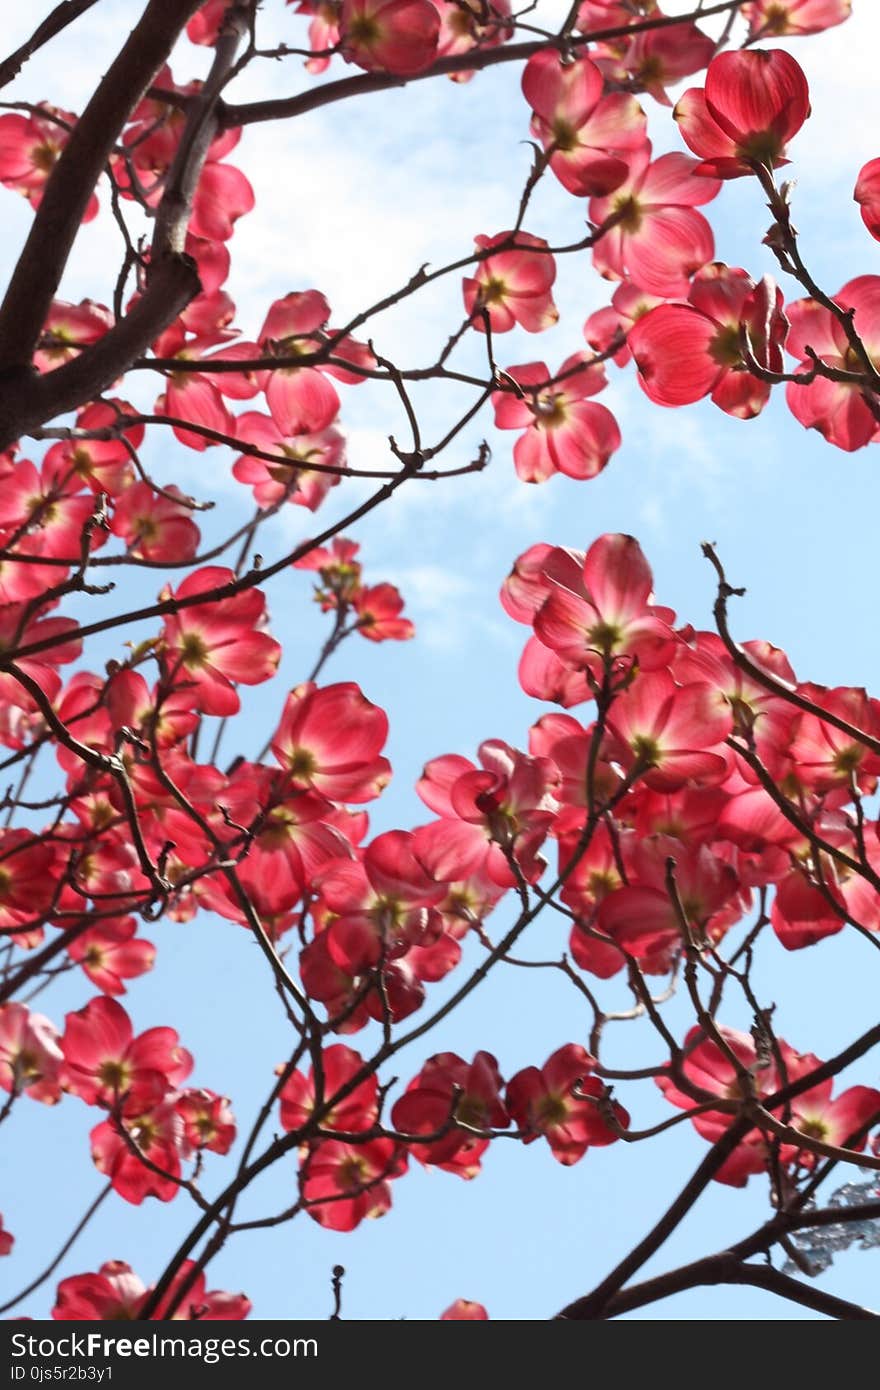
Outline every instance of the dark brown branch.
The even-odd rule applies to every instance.
[[[592,1320],[604,1318],[611,1301],[627,1281],[664,1243],[690,1211],[696,1201],[749,1130],[750,1124],[746,1119],[737,1119],[704,1158],[686,1185],[653,1228],[592,1292],[567,1305],[558,1316],[568,1320]]]
[[[841,731],[880,756],[880,740],[853,725],[844,719],[816,704],[751,660],[747,654],[735,641],[730,632],[727,616],[727,603],[730,597],[740,596],[746,591],[732,587],[728,582],[724,569],[713,544],[704,541],[701,551],[712,565],[718,578],[718,592],[713,611],[718,631],[724,645],[735,665],[771,693]]]
[[[723,1253],[652,1279],[618,1295],[609,1306],[605,1316],[611,1318],[695,1287],[711,1285],[748,1285],[760,1288],[835,1319],[848,1320],[872,1320],[880,1318],[880,1314],[837,1297],[814,1286],[792,1278],[770,1266],[742,1263],[733,1256]]]
[[[272,99],[239,105],[227,104],[220,118],[224,127],[233,127],[299,116],[307,112],[348,98],[407,86],[414,82],[461,72],[471,72],[511,62],[525,61],[535,54],[564,44],[567,50],[581,48],[590,43],[611,41],[652,30],[674,27],[698,19],[739,11],[746,0],[722,0],[722,2],[685,15],[656,17],[624,26],[615,26],[562,40],[557,36],[548,36],[540,40],[484,49],[472,49],[465,53],[441,58],[425,71],[406,78],[384,73],[361,74],[327,83],[290,98]]]
[[[29,39],[0,63],[0,88],[4,87],[14,80],[29,59],[63,30],[96,4],[98,0],[61,0],[61,2],[36,28]]]
[[[0,380],[6,379],[0,398],[0,420],[16,414],[14,402],[21,384],[31,373],[30,361],[91,197],[121,129],[152,80],[167,59],[180,32],[199,5],[199,0],[151,0],[88,104],[55,166],[0,309]]]

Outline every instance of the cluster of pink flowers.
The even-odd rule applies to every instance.
[[[799,684],[783,652],[763,642],[744,645],[754,677],[737,666],[717,635],[684,626],[652,597],[652,573],[635,539],[606,534],[585,553],[537,545],[518,558],[501,592],[507,613],[533,629],[520,665],[525,692],[571,707],[597,701],[601,726],[563,712],[543,714],[530,731],[527,753],[494,738],[482,743],[476,763],[453,753],[428,762],[417,790],[434,817],[412,831],[392,830],[369,839],[365,809],[388,782],[387,717],[351,682],[291,690],[270,746],[277,766],[238,761],[228,773],[195,762],[184,747],[194,711],[228,713],[237,699],[233,683],[271,675],[276,644],[259,629],[263,598],[251,589],[221,609],[194,604],[167,619],[161,657],[175,677],[155,731],[176,785],[200,813],[194,823],[150,765],[131,758],[128,775],[146,845],[155,857],[165,848],[173,914],[184,918],[201,904],[247,926],[250,920],[234,881],[213,864],[218,845],[232,859],[252,910],[274,939],[297,926],[301,985],[338,1034],[356,1033],[371,1019],[395,1023],[421,1007],[428,987],[459,965],[462,938],[479,928],[505,894],[542,878],[547,841],[557,840],[562,902],[572,914],[570,953],[577,968],[604,979],[634,963],[646,974],[669,972],[689,939],[711,949],[744,918],[760,889],[774,889],[769,921],[784,948],[801,950],[853,922],[880,931],[877,897],[861,873],[854,801],[877,790],[880,758],[847,728],[880,736],[880,703],[862,690]],[[236,1132],[228,1101],[213,1091],[184,1087],[193,1062],[169,1027],[138,1034],[113,994],[153,961],[126,911],[148,887],[128,836],[111,773],[83,773],[63,748],[79,832],[88,838],[88,891],[115,916],[92,924],[70,951],[105,993],[68,1017],[63,1032],[21,1003],[0,1008],[0,1086],[49,1104],[68,1092],[109,1113],[90,1134],[94,1161],[126,1201],[175,1198],[186,1163],[204,1151],[226,1154]],[[410,1159],[471,1179],[494,1135],[514,1127],[523,1143],[543,1135],[559,1162],[573,1164],[593,1145],[612,1143],[629,1124],[582,1046],[571,1043],[504,1083],[493,1055],[441,1053],[424,1064],[382,1120],[378,1079],[365,1056],[335,1042],[323,1051],[321,1076],[288,1071],[279,1099],[282,1130],[302,1137],[299,1177],[302,1208],[323,1225],[343,1231],[385,1211]],[[3,917],[25,938],[37,894],[47,915],[66,901],[61,846],[20,831],[5,831],[0,883]],[[120,724],[145,736],[158,706],[139,673],[122,670],[96,706],[94,678],[74,679],[60,706],[92,749],[112,749]],[[682,1069],[658,1080],[673,1104],[704,1102],[694,1125],[714,1139],[733,1121],[742,1079],[713,1037],[693,1037]],[[841,1143],[880,1110],[880,1092],[857,1086],[835,1098],[824,1082],[800,1096],[787,1121],[791,1132]],[[777,1069],[759,1064],[750,1041],[729,1030],[722,1034],[764,1098],[819,1064],[786,1048]],[[316,556],[326,606],[350,600],[360,576],[350,543]],[[755,1126],[718,1175],[737,1184],[767,1165],[765,1135]],[[788,819],[762,780],[763,770],[797,802],[801,815],[838,853],[817,855],[810,834]],[[792,1140],[780,1150],[784,1165],[809,1165],[811,1155]],[[863,851],[880,868],[880,847],[873,832]],[[229,578],[202,572],[197,594]],[[811,706],[803,711],[787,697],[793,691]]]

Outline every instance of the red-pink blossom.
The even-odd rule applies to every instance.
[[[623,279],[628,276],[643,290],[658,296],[686,295],[692,275],[714,258],[714,236],[707,220],[694,209],[715,197],[721,185],[716,181],[695,178],[696,161],[677,153],[666,154],[651,163],[651,144],[647,142],[630,156],[628,176],[611,196],[590,200],[590,220],[598,225],[615,216],[617,220],[593,248],[593,266],[608,279]]]
[[[185,562],[195,557],[200,539],[200,532],[182,492],[173,484],[167,485],[160,494],[147,482],[139,481],[127,488],[116,501],[110,526],[112,533],[123,538],[130,554],[150,560]]]
[[[321,905],[330,913],[326,931],[330,956],[345,972],[355,975],[406,952],[409,947],[437,937],[442,926],[431,909],[443,898],[445,889],[422,866],[417,855],[418,841],[411,832],[391,831],[377,837],[364,851],[362,861],[344,860],[330,865],[320,876]]]
[[[659,790],[675,790],[689,782],[715,783],[723,779],[729,769],[723,743],[732,731],[733,723],[729,706],[721,693],[709,684],[699,683],[678,687],[667,671],[658,670],[640,674],[627,691],[615,700],[608,716],[609,733],[617,756],[627,769],[642,776],[647,786]]]
[[[693,940],[715,942],[742,913],[742,902],[735,899],[740,886],[734,869],[705,845],[691,847],[664,834],[640,841],[633,847],[626,883],[603,896],[597,910],[596,925],[610,940],[638,959],[647,973],[665,973],[683,946],[684,927],[679,912],[683,915]],[[667,881],[668,861],[673,860],[675,888],[679,904],[674,903]],[[619,952],[613,969],[593,969],[602,978],[624,967],[624,958]]]
[[[189,21],[186,27],[187,37],[195,44],[211,46],[215,43],[228,7],[228,0],[206,0]]]
[[[342,1044],[335,1044],[323,1049],[321,1057],[323,1101],[331,1101],[335,1094],[346,1088],[347,1095],[327,1110],[320,1121],[322,1129],[349,1132],[369,1130],[377,1119],[379,1082],[375,1075],[368,1075],[354,1085],[349,1085],[365,1066],[364,1058],[354,1050]],[[317,1102],[315,1075],[313,1067],[307,1075],[297,1069],[288,1078],[280,1094],[280,1120],[283,1129],[288,1132],[306,1126],[312,1118]]]
[[[672,653],[675,638],[669,625],[675,615],[652,604],[653,575],[637,541],[632,536],[608,534],[596,540],[585,556],[580,576],[571,574],[569,566],[551,586],[549,594],[535,615],[535,635],[569,666],[601,673],[603,661],[627,657],[643,671],[654,671],[666,665]]]
[[[429,67],[437,53],[441,21],[436,9],[428,0],[342,0],[339,22],[339,37],[341,50],[345,59],[369,71],[389,72],[401,76],[411,76]]]
[[[349,682],[319,688],[312,681],[296,687],[288,696],[280,723],[272,742],[272,751],[295,785],[311,788],[335,801],[361,802],[374,799],[390,779],[390,764],[380,753],[388,734],[388,721],[384,711],[366,699],[357,685]]]
[[[479,1050],[470,1064],[454,1053],[440,1053],[429,1059],[392,1108],[392,1122],[397,1130],[409,1135],[430,1135],[448,1131],[430,1142],[410,1144],[410,1153],[421,1163],[470,1179],[479,1174],[482,1158],[491,1140],[456,1127],[454,1121],[461,1121],[472,1129],[489,1130],[508,1127],[509,1118],[501,1096],[504,1085],[495,1056]]]
[[[558,311],[552,299],[552,287],[556,277],[555,262],[544,239],[520,231],[500,233],[492,237],[480,235],[475,238],[476,251],[486,254],[475,265],[473,275],[463,280],[464,305],[477,331],[485,332],[481,311],[487,312],[493,333],[508,332],[517,324],[530,332],[540,332],[558,322]],[[505,248],[493,253],[497,245]]]
[[[489,1315],[485,1307],[480,1303],[461,1298],[458,1298],[440,1316],[440,1320],[489,1320]]]
[[[496,427],[502,429],[526,429],[513,446],[517,474],[523,481],[536,483],[545,481],[556,472],[581,480],[596,477],[622,442],[615,418],[605,406],[586,399],[604,387],[606,380],[603,368],[582,354],[576,354],[564,362],[554,383],[544,362],[506,368],[505,376],[516,383],[521,391],[497,391],[492,396]]]
[[[796,60],[783,50],[751,49],[721,53],[712,60],[707,71],[705,89],[690,89],[679,101],[673,113],[685,141],[702,162],[697,171],[718,179],[735,178],[754,172],[755,165],[777,166],[785,162],[786,146],[810,114],[809,90],[805,75]]]
[[[183,1124],[183,1143],[194,1151],[208,1150],[222,1155],[228,1152],[236,1138],[236,1126],[228,1098],[209,1090],[192,1088],[183,1092],[175,1101],[175,1108]]]
[[[59,1283],[51,1316],[62,1321],[108,1321],[137,1320],[151,1292],[126,1262],[116,1260],[104,1263],[97,1272],[69,1276]],[[167,1311],[185,1280],[189,1285],[188,1292],[171,1316],[173,1320],[242,1320],[248,1316],[252,1305],[245,1295],[206,1290],[205,1276],[201,1272],[191,1281],[194,1262],[186,1259],[181,1265],[167,1292],[152,1315],[153,1320],[167,1319]]]
[[[254,499],[260,507],[274,506],[284,499],[315,512],[333,486],[339,482],[345,463],[345,440],[340,431],[331,426],[314,433],[302,432],[284,433],[271,417],[255,412],[246,412],[236,417],[235,432],[237,439],[277,458],[277,462],[244,454],[233,464],[233,476],[253,489]]]
[[[617,366],[624,366],[629,362],[631,355],[626,336],[635,323],[652,309],[664,302],[663,297],[650,294],[631,281],[623,281],[615,290],[609,306],[596,311],[587,318],[584,327],[584,336],[590,347],[596,352],[606,352],[616,344],[613,359]]]
[[[605,1117],[604,1084],[592,1074],[596,1062],[581,1045],[569,1044],[554,1052],[542,1068],[528,1067],[517,1073],[508,1084],[506,1094],[507,1106],[514,1121],[524,1132],[524,1143],[530,1143],[542,1135],[546,1139],[555,1158],[566,1166],[581,1160],[588,1147],[613,1143],[619,1135]],[[615,1102],[608,1100],[607,1106],[619,1128],[628,1128],[628,1113]]]
[[[510,18],[511,9],[510,0],[431,0],[440,15],[440,28],[436,57],[442,57],[463,54],[475,48],[484,49],[499,46],[511,38],[515,30]],[[448,74],[452,80],[458,82],[467,82],[475,74],[465,71]]]
[[[751,38],[780,37],[814,34],[844,22],[851,16],[852,0],[751,0],[742,9],[742,16],[748,21]]]
[[[321,370],[312,365],[278,367],[268,373],[265,386],[266,397],[272,417],[282,436],[320,433],[331,425],[339,412],[339,397],[334,387]],[[260,347],[271,355],[286,358],[307,357],[317,351],[323,341],[323,333],[329,320],[330,308],[324,296],[317,289],[289,293],[272,304],[259,334]]]
[[[863,221],[875,240],[880,240],[880,158],[876,158],[864,165],[860,172],[854,191],[854,200],[859,204]]]
[[[786,311],[792,326],[786,349],[799,360],[801,371],[811,371],[814,362],[808,348],[832,369],[854,372],[857,378],[852,382],[832,380],[819,374],[806,384],[791,382],[786,386],[786,400],[792,412],[802,425],[816,430],[837,447],[849,452],[856,450],[873,441],[878,433],[877,419],[864,397],[862,385],[858,378],[863,369],[859,354],[851,345],[844,326],[835,314],[808,297],[788,305]],[[853,311],[853,325],[873,361],[880,352],[880,276],[864,275],[848,282],[833,299],[842,311]]]
[[[108,332],[115,322],[111,309],[86,298],[78,304],[57,300],[53,301],[41,333],[38,348],[34,356],[34,364],[41,372],[47,372],[78,356],[81,350],[95,343]]]
[[[185,1153],[183,1120],[176,1110],[174,1094],[169,1094],[166,1099],[140,1107],[128,1105],[125,1117],[115,1116],[96,1125],[90,1133],[91,1156],[97,1170],[108,1178],[116,1194],[131,1205],[140,1206],[149,1196],[166,1203],[174,1200],[181,1190],[182,1158]],[[140,1153],[148,1160],[142,1161]]]
[[[109,1107],[124,1103],[127,1112],[157,1101],[189,1075],[193,1064],[191,1055],[180,1046],[178,1034],[169,1027],[152,1028],[135,1037],[130,1019],[120,1004],[105,996],[98,996],[82,1009],[67,1015],[61,1046],[64,1058],[63,1081],[65,1089],[77,1095],[88,1104]]]
[[[43,460],[43,471],[47,478],[51,476],[66,480],[73,474],[95,493],[119,494],[134,478],[132,459],[125,440],[136,450],[143,441],[144,426],[134,424],[122,429],[120,438],[96,439],[80,436],[124,423],[125,416],[132,414],[132,408],[121,401],[100,401],[89,404],[76,415],[75,427],[80,434],[71,439],[57,442],[48,449]],[[122,414],[117,417],[117,408]]]
[[[620,85],[648,92],[661,105],[672,106],[666,89],[706,67],[715,51],[715,41],[692,23],[681,22],[672,27],[650,30],[608,41],[594,50],[595,61],[610,85]],[[644,6],[649,16],[658,14],[656,6],[651,2]],[[629,12],[623,24],[632,22],[636,16]],[[589,6],[582,3],[581,16]],[[600,27],[609,27],[607,18]],[[631,10],[629,2],[625,9]]]
[[[544,50],[530,57],[522,77],[523,92],[534,113],[530,129],[549,154],[549,165],[565,188],[577,196],[606,195],[621,185],[627,177],[629,157],[646,141],[645,115],[634,96],[618,91],[603,96],[604,81],[600,72],[588,56],[566,61],[554,50]]]
[[[258,589],[248,589],[224,597],[220,604],[207,597],[205,602],[182,608],[166,617],[163,633],[165,665],[174,686],[190,693],[192,704],[208,714],[228,715],[238,712],[240,701],[233,683],[258,684],[274,675],[282,653],[278,642],[261,629],[265,620],[265,597]],[[235,582],[233,571],[216,567],[205,567],[190,573],[174,592],[168,587],[162,591],[162,600],[189,598],[201,594],[209,595]]]
[[[60,1035],[51,1020],[41,1014],[31,1012],[24,1004],[13,1001],[0,1006],[0,1089],[10,1094],[23,1093],[46,1104],[55,1104],[61,1097],[60,1076],[63,1058],[60,1046]]]
[[[408,640],[415,635],[415,627],[411,620],[401,616],[404,603],[403,597],[395,586],[388,582],[361,588],[353,597],[352,606],[357,616],[357,630],[367,639],[374,642],[389,640]]]
[[[71,113],[44,102],[39,104],[27,115],[12,113],[0,116],[0,183],[19,192],[36,208],[40,205],[49,178],[68,140],[77,118]],[[89,199],[82,221],[91,221],[98,213],[98,201],[94,193]]]
[[[478,769],[466,758],[452,754],[428,761],[416,788],[423,802],[443,819],[429,834],[417,831],[420,855],[433,877],[450,882],[484,868],[496,883],[506,888],[516,881],[507,857],[514,856],[522,874],[531,881],[537,880],[545,865],[538,852],[553,823],[557,806],[554,794],[560,775],[548,758],[527,756],[498,739],[484,741],[477,752],[482,766]]]
[[[137,977],[151,969],[155,960],[156,950],[152,943],[136,936],[137,924],[133,917],[119,917],[98,922],[73,939],[67,948],[70,959],[78,963],[89,980],[106,994],[118,995],[126,993],[125,980]]]
[[[789,324],[782,311],[782,294],[769,277],[756,284],[744,270],[716,263],[703,268],[695,277],[686,304],[662,305],[640,317],[629,333],[628,344],[637,365],[639,384],[653,402],[672,407],[693,403],[707,395],[728,414],[747,419],[759,414],[769,398],[771,385],[749,372],[742,334],[747,332],[750,351],[760,366],[777,373],[783,369],[782,348]]]
[[[374,1139],[356,1144],[333,1140],[320,1142],[303,1156],[300,1173],[301,1193],[309,1215],[321,1225],[334,1231],[352,1231],[363,1219],[383,1216],[391,1206],[390,1180],[399,1176],[407,1169],[406,1153],[391,1139]]]

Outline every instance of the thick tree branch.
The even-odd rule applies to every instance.
[[[880,1314],[837,1297],[814,1286],[795,1279],[770,1266],[742,1263],[731,1253],[724,1252],[657,1277],[620,1294],[609,1304],[604,1317],[613,1318],[692,1288],[716,1285],[747,1285],[760,1288],[832,1318],[843,1320],[874,1320],[880,1318]]]
[[[151,0],[83,112],[46,186],[45,193],[0,308],[0,379],[6,378],[5,389],[0,392],[0,421],[7,416],[12,402],[4,398],[15,397],[23,378],[30,373],[32,355],[91,197],[123,125],[166,60],[182,28],[198,8],[200,0]]]

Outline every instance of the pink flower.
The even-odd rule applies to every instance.
[[[556,1160],[567,1166],[580,1160],[589,1147],[613,1143],[618,1137],[614,1129],[610,1128],[599,1103],[604,1091],[603,1083],[591,1075],[595,1062],[581,1045],[569,1044],[554,1052],[542,1069],[532,1066],[521,1070],[508,1083],[506,1095],[507,1106],[514,1122],[525,1131],[524,1143],[531,1143],[540,1136],[546,1138]],[[630,1124],[627,1112],[615,1102],[608,1102],[618,1124],[625,1129]]]
[[[240,440],[278,458],[277,464],[245,453],[237,459],[232,470],[234,477],[252,488],[255,500],[260,507],[273,506],[286,497],[288,501],[315,512],[331,488],[339,483],[341,474],[331,470],[345,467],[345,440],[340,431],[331,426],[314,433],[296,431],[283,432],[273,418],[257,412],[245,412],[235,418],[235,435]],[[319,373],[310,373],[323,381]],[[314,463],[327,468],[313,468]],[[273,379],[281,374],[273,373]]]
[[[440,30],[440,19],[436,9],[428,0],[342,0],[339,27],[340,46],[345,59],[369,71],[385,71],[402,76],[411,76],[428,68],[436,56]]]
[[[282,436],[320,433],[331,425],[339,412],[339,397],[333,385],[319,369],[309,366],[297,367],[281,367],[268,373],[265,386],[266,398],[272,417]],[[330,309],[324,296],[315,290],[290,293],[271,305],[259,335],[260,347],[270,354],[289,358],[313,354],[321,345],[323,332],[329,320]]]
[[[152,969],[156,954],[155,947],[147,940],[136,937],[137,923],[132,916],[98,922],[75,938],[67,948],[70,959],[80,964],[89,980],[106,994],[117,995],[126,993],[124,980],[137,977]]]
[[[666,154],[651,163],[651,146],[647,141],[641,149],[633,152],[626,181],[609,197],[591,199],[589,212],[591,221],[599,225],[615,214],[621,219],[599,240],[593,250],[593,264],[605,278],[622,279],[628,275],[640,289],[659,296],[685,295],[693,274],[714,258],[714,238],[707,220],[694,208],[715,198],[720,187],[719,182],[694,177],[697,162],[677,153]]]
[[[415,627],[411,620],[401,616],[404,600],[399,590],[388,582],[360,589],[353,598],[352,605],[357,615],[357,627],[362,636],[373,642],[389,640],[408,640],[415,635]]]
[[[137,481],[124,491],[115,503],[110,530],[123,538],[130,554],[151,560],[185,562],[192,559],[196,553],[200,539],[200,531],[183,499],[183,495],[174,484],[169,484],[160,495],[147,482]]]
[[[102,1321],[137,1320],[150,1292],[128,1264],[122,1261],[110,1261],[102,1265],[98,1272],[70,1276],[60,1282],[51,1316],[63,1321]],[[252,1306],[244,1294],[234,1295],[218,1291],[206,1291],[205,1275],[200,1273],[172,1316],[174,1320],[241,1320],[247,1317]],[[152,1316],[152,1320],[164,1320],[177,1291],[189,1278],[194,1266],[192,1260],[185,1260],[181,1265],[167,1293]]]
[[[228,0],[206,0],[186,25],[187,36],[193,44],[211,46],[215,44],[220,28],[228,7]]]
[[[91,1105],[114,1106],[123,1101],[127,1111],[158,1101],[189,1074],[193,1064],[191,1055],[180,1046],[177,1032],[167,1027],[152,1028],[135,1037],[129,1017],[120,1004],[105,996],[99,996],[79,1011],[68,1014],[61,1046],[64,1058],[63,1080],[65,1088]]]
[[[423,802],[442,818],[440,824],[416,832],[419,856],[434,877],[449,882],[484,869],[495,883],[506,888],[516,881],[506,856],[513,855],[526,878],[535,882],[545,866],[538,852],[553,823],[557,807],[554,792],[560,776],[548,758],[527,756],[498,739],[484,741],[477,752],[482,766],[477,769],[469,760],[454,753],[428,761],[416,789]]]
[[[751,37],[778,37],[813,34],[842,23],[851,16],[852,0],[752,0],[743,7],[742,14],[749,24]]]
[[[274,675],[281,656],[280,645],[261,629],[265,614],[265,598],[258,589],[249,589],[223,599],[221,604],[209,601],[183,608],[167,616],[163,631],[165,664],[177,688],[190,692],[193,705],[208,714],[230,715],[239,711],[240,702],[233,683],[258,684]],[[214,590],[234,582],[233,571],[207,566],[189,574],[175,592],[167,587],[162,592],[162,599],[184,598]]]
[[[548,595],[534,619],[536,636],[569,666],[601,672],[603,658],[629,657],[638,663],[640,671],[652,671],[668,664],[675,640],[669,624],[675,617],[669,610],[655,607],[651,602],[653,580],[651,571],[637,541],[631,536],[608,534],[595,541],[583,560],[581,574],[569,575],[552,584]]]
[[[860,205],[861,213],[864,223],[875,240],[880,240],[880,157],[866,163],[860,172],[854,191],[854,200]]]
[[[86,298],[77,305],[58,300],[53,301],[48,317],[40,336],[38,349],[34,357],[34,365],[42,372],[50,371],[79,355],[80,350],[95,343],[113,327],[114,315],[108,308]],[[91,410],[99,409],[100,405],[92,405]]]
[[[682,22],[671,28],[650,30],[608,42],[595,50],[595,61],[611,85],[619,84],[648,92],[662,106],[672,105],[665,88],[678,84],[683,78],[706,68],[715,50],[715,41],[693,24]],[[633,14],[631,2],[627,0],[626,18],[605,19],[599,27],[631,23],[639,16]],[[660,14],[653,0],[638,0],[648,16]],[[582,18],[589,5],[583,4],[580,13]]]
[[[811,112],[807,80],[796,60],[783,50],[749,50],[721,53],[712,60],[707,71],[705,89],[690,89],[679,101],[673,113],[686,143],[701,160],[697,172],[724,179],[751,174],[756,163],[775,167],[785,162],[786,143],[797,133]]]
[[[665,973],[683,946],[683,929],[666,884],[666,860],[674,858],[676,887],[685,917],[696,940],[718,941],[730,923],[739,918],[743,905],[735,898],[740,886],[735,871],[705,845],[691,847],[664,834],[641,841],[634,847],[628,882],[604,896],[599,904],[596,919],[597,928],[639,960],[648,973]],[[602,978],[624,967],[624,958],[619,952],[613,970],[595,969]]]
[[[0,1089],[10,1094],[23,1093],[46,1104],[55,1104],[61,1097],[60,1073],[63,1062],[59,1033],[52,1022],[44,1015],[30,1012],[24,1004],[13,1002],[0,1006]]]
[[[222,1155],[228,1152],[235,1140],[237,1127],[227,1098],[205,1089],[190,1089],[183,1092],[175,1102],[175,1108],[183,1123],[183,1143],[195,1151],[208,1150]]]
[[[716,263],[702,269],[693,280],[687,304],[661,305],[638,319],[629,333],[628,344],[639,371],[639,383],[647,396],[657,404],[672,407],[693,403],[708,395],[724,412],[746,420],[760,413],[769,398],[771,386],[750,373],[743,354],[742,332],[746,329],[754,359],[774,373],[783,370],[782,347],[789,324],[782,311],[782,294],[768,276],[756,285],[744,270]]]
[[[678,687],[668,672],[659,670],[640,674],[630,688],[615,700],[609,714],[608,725],[617,756],[627,768],[641,767],[646,785],[659,790],[676,790],[687,782],[714,783],[723,780],[729,765],[724,755],[724,741],[732,731],[733,721],[729,706],[721,693],[711,685],[700,683]]]
[[[439,1320],[489,1320],[489,1315],[484,1305],[465,1299],[459,1298],[442,1313]]]
[[[384,711],[367,700],[355,683],[341,683],[321,688],[306,682],[292,690],[287,699],[279,726],[272,741],[272,751],[289,776],[292,785],[310,788],[334,801],[363,802],[378,796],[390,778],[391,766],[380,753],[388,734],[388,721]]]
[[[627,178],[629,157],[646,141],[646,118],[634,96],[619,92],[603,95],[603,75],[587,56],[565,63],[557,52],[548,49],[530,57],[522,77],[522,90],[533,111],[532,132],[550,154],[550,167],[567,190],[580,197],[607,194],[620,186]]]
[[[0,119],[0,183],[19,192],[36,208],[40,205],[49,177],[70,137],[70,129],[76,122],[76,115],[45,103],[41,103],[30,115],[4,114]],[[89,222],[98,214],[98,199],[92,194],[82,221]]]
[[[391,1206],[390,1180],[406,1172],[407,1156],[392,1140],[375,1139],[354,1145],[334,1140],[324,1141],[306,1152],[302,1160],[300,1173],[301,1189],[308,1213],[321,1225],[334,1231],[352,1231],[362,1220],[383,1216]]]
[[[409,947],[437,938],[441,925],[432,909],[444,896],[446,887],[424,870],[416,854],[418,840],[411,832],[391,831],[379,836],[365,849],[362,862],[347,860],[329,866],[320,876],[321,910],[330,914],[326,931],[329,955],[340,968],[352,975],[360,974],[387,957],[391,959],[405,954]]]
[[[806,386],[791,381],[786,387],[786,400],[792,412],[802,425],[818,431],[831,443],[849,453],[869,444],[878,435],[878,421],[866,401],[859,382],[834,381],[819,375]],[[844,327],[831,312],[811,299],[802,299],[786,307],[792,327],[786,349],[801,362],[801,369],[808,370],[813,364],[806,351],[808,347],[831,368],[860,372],[862,367],[858,354],[851,348]],[[842,310],[854,310],[854,326],[872,359],[876,361],[880,350],[880,276],[865,275],[848,282],[834,298]]]
[[[412,1135],[430,1135],[449,1125],[448,1133],[432,1142],[411,1144],[410,1153],[421,1163],[470,1179],[479,1174],[482,1156],[489,1147],[490,1139],[477,1136],[450,1123],[453,1116],[474,1129],[506,1128],[510,1120],[500,1094],[504,1086],[495,1057],[479,1050],[470,1064],[454,1053],[441,1053],[429,1059],[395,1104],[392,1113],[392,1122],[397,1130]]]
[[[349,1132],[369,1130],[377,1119],[379,1082],[375,1075],[369,1075],[349,1090],[347,1095],[327,1112],[321,1122],[323,1128]],[[280,1095],[280,1123],[287,1133],[308,1124],[315,1110],[316,1098],[314,1069],[307,1074],[295,1070],[285,1084]],[[324,1099],[329,1100],[349,1084],[365,1065],[364,1057],[341,1043],[324,1048],[322,1055],[323,1089]]]
[[[526,428],[514,446],[514,458],[517,474],[524,482],[541,483],[557,472],[579,480],[597,477],[622,441],[615,418],[605,406],[586,400],[606,385],[604,370],[578,353],[564,362],[553,385],[546,364],[541,362],[511,367],[504,373],[521,387],[521,395],[508,391],[495,392],[492,397],[496,427],[503,429]]]
[[[476,48],[484,49],[499,46],[512,37],[515,28],[510,21],[510,0],[432,0],[440,17],[440,28],[437,57],[462,54]],[[451,80],[466,83],[474,74],[470,72],[450,73]]]
[[[473,276],[463,280],[465,307],[477,331],[485,331],[479,310],[486,309],[493,333],[508,332],[517,324],[530,332],[540,332],[557,322],[558,312],[552,298],[552,288],[556,275],[556,267],[545,240],[523,232],[504,232],[491,237],[480,235],[474,239],[477,252],[487,252],[515,237],[515,246],[486,256],[475,265]]]
[[[174,1200],[180,1192],[181,1160],[185,1153],[183,1120],[175,1108],[175,1097],[170,1094],[163,1100],[151,1104],[142,1095],[142,1108],[137,1104],[127,1106],[125,1116],[103,1121],[92,1129],[90,1136],[91,1155],[97,1170],[108,1177],[115,1192],[126,1202],[139,1207],[149,1196],[166,1203]],[[145,1156],[149,1163],[143,1162],[132,1146]],[[120,1131],[120,1126],[128,1133],[128,1142]]]

